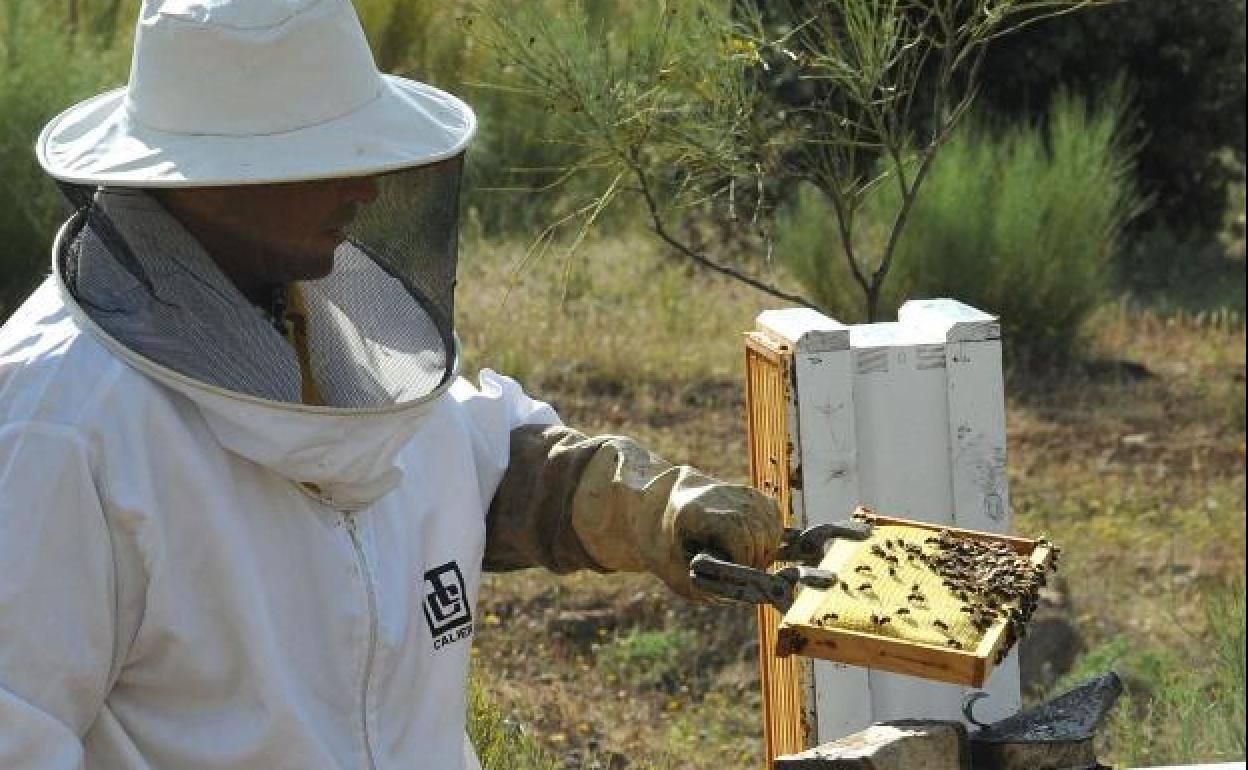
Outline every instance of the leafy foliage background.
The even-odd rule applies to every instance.
[[[991,114],[1009,118],[1040,119],[1058,88],[1065,87],[1095,98],[1120,75],[1129,77],[1133,94],[1132,132],[1140,142],[1136,173],[1140,189],[1155,196],[1155,207],[1136,224],[1141,231],[1161,224],[1181,235],[1217,232],[1226,205],[1227,184],[1242,174],[1245,146],[1245,0],[1126,0],[1115,5],[1041,24],[1000,40],[985,62],[981,105]],[[1227,163],[1222,150],[1230,150],[1237,163]]]

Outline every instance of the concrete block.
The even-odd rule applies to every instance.
[[[897,720],[873,725],[860,732],[819,746],[799,754],[777,757],[774,766],[775,770],[970,770],[970,755],[966,729],[962,723],[947,721]]]

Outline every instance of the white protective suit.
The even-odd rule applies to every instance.
[[[479,389],[454,376],[428,395],[395,405],[347,410],[265,399],[202,381],[135,352],[130,344],[180,352],[188,338],[254,326],[278,334],[213,268],[210,257],[146,196],[101,196],[133,248],[128,257],[157,289],[148,296],[139,282],[106,272],[90,226],[75,237],[77,215],[67,223],[55,249],[57,271],[0,330],[0,770],[32,770],[475,769],[476,761],[464,743],[465,683],[480,573],[540,566],[561,573],[579,569],[650,571],[679,593],[692,596],[686,544],[705,543],[747,564],[768,564],[779,526],[770,500],[750,488],[718,482],[685,466],[671,466],[625,437],[589,437],[560,424],[552,408],[532,400],[511,380],[485,370]],[[71,275],[95,292],[85,299],[69,290]],[[240,318],[231,328],[228,314],[202,315],[221,302]],[[256,355],[255,349],[234,345],[234,355]],[[222,348],[200,346],[221,361]],[[165,315],[144,315],[154,302]]]
[[[0,768],[7,770],[316,770],[457,769],[477,766],[464,742],[466,676],[485,538],[485,514],[508,461],[509,434],[516,425],[557,422],[552,409],[525,396],[513,380],[485,371],[478,388],[461,379],[425,401],[384,411],[334,415],[232,395],[154,366],[84,328],[92,324],[53,277],[0,330],[0,742]]]

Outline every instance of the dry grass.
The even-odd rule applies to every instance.
[[[555,253],[524,263],[524,249],[494,244],[470,245],[461,268],[458,313],[468,372],[485,365],[519,378],[532,392],[553,402],[570,423],[592,432],[627,431],[665,455],[740,481],[748,476],[743,436],[742,387],[743,333],[753,328],[756,313],[773,306],[765,296],[717,276],[691,273],[683,263],[659,258],[646,240],[624,239],[596,246],[569,260]]]
[[[1070,377],[1050,383],[1014,388],[1010,414],[1011,479],[1017,527],[1047,531],[1073,546],[1063,572],[1073,587],[1087,621],[1094,627],[1119,627],[1177,643],[1202,609],[1198,598],[1205,581],[1220,579],[1242,568],[1244,549],[1244,328],[1242,319],[1167,319],[1117,306],[1106,310],[1095,327],[1103,355],[1140,364],[1151,374],[1125,369],[1115,360],[1092,376]]]
[[[1008,412],[1011,489],[1019,532],[1049,535],[1067,546],[1063,573],[1093,665],[1109,660],[1134,675],[1144,659],[1202,660],[1217,668],[1204,598],[1244,574],[1244,321],[1231,315],[1167,318],[1118,304],[1101,310],[1093,336],[1103,361],[1081,370],[1010,378]],[[591,247],[578,263],[550,260],[513,271],[520,250],[481,243],[467,247],[459,307],[469,368],[479,362],[519,376],[532,392],[555,403],[568,422],[588,431],[634,434],[668,457],[735,480],[747,476],[743,419],[741,333],[752,328],[755,314],[773,303],[743,288],[664,261],[643,241],[627,239]],[[761,765],[761,722],[751,610],[736,606],[699,607],[672,597],[648,577],[579,575],[561,579],[531,572],[490,577],[483,591],[478,668],[496,702],[572,768],[614,767],[616,753],[630,756],[633,768],[743,768]],[[1131,712],[1147,717],[1115,720],[1107,760],[1160,762],[1226,758],[1226,744],[1191,745],[1148,726],[1175,719],[1160,688],[1169,684],[1135,676]],[[597,619],[580,639],[551,633],[561,614],[575,609]],[[1184,712],[1178,718],[1226,719],[1226,715]],[[1183,686],[1204,693],[1202,681]],[[1107,656],[1107,644],[1126,653]]]
[[[1106,731],[1108,756],[1117,767],[1241,759],[1244,755],[1242,662],[1244,651],[1242,587],[1245,549],[1244,321],[1229,313],[1166,317],[1120,305],[1104,309],[1096,324],[1096,342],[1107,361],[1085,374],[1014,387],[1009,418],[1012,486],[1016,528],[1048,532],[1069,546],[1062,574],[1069,587],[1077,623],[1088,649],[1077,668],[1082,674],[1113,667],[1128,679],[1128,695]]]

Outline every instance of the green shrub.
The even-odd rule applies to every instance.
[[[59,192],[38,166],[33,149],[37,135],[50,118],[73,102],[123,83],[129,58],[129,36],[100,33],[116,3],[84,6],[78,32],[72,35],[65,21],[63,7],[33,0],[6,0],[0,13],[0,170],[0,304],[0,320],[8,315],[48,269],[52,238],[65,213]],[[95,7],[103,16],[87,12]]]
[[[981,108],[998,117],[1037,118],[1058,87],[1074,88],[1085,94],[1095,94],[1126,71],[1136,83],[1134,130],[1143,140],[1137,166],[1137,179],[1142,189],[1157,197],[1157,206],[1140,223],[1147,229],[1163,224],[1186,239],[1197,233],[1208,238],[1216,233],[1226,202],[1226,189],[1235,174],[1219,155],[1224,148],[1233,148],[1243,168],[1245,132],[1245,0],[1144,0],[1121,3],[1030,27],[991,46],[983,70]]]
[[[639,630],[633,629],[599,648],[596,653],[596,663],[600,670],[639,689],[661,688],[671,691],[688,679],[683,670],[695,656],[699,646],[695,632],[685,629],[659,630]]]
[[[1132,234],[1116,262],[1117,284],[1134,299],[1163,314],[1170,315],[1181,312],[1215,311],[1220,308],[1243,314],[1246,309],[1244,260],[1228,258],[1226,244],[1211,241],[1207,234],[1183,236],[1163,224]]]
[[[463,207],[472,230],[487,235],[530,233],[534,235],[553,218],[548,209],[559,204],[559,197],[540,195],[540,191],[558,178],[555,169],[566,164],[572,150],[547,141],[555,116],[542,105],[527,104],[525,95],[513,93],[511,74],[499,68],[488,50],[481,46],[473,33],[471,9],[464,3],[418,3],[395,0],[354,0],[381,70],[424,81],[448,90],[471,104],[479,118],[479,132],[468,155]],[[541,0],[549,13],[557,13],[560,0]],[[573,194],[578,185],[570,185],[563,192]]]
[[[1120,126],[1126,111],[1124,89],[1116,88],[1092,106],[1064,92],[1055,98],[1046,126],[1004,127],[981,121],[966,124],[936,160],[899,244],[882,306],[896,308],[907,298],[952,297],[1001,317],[1009,350],[1016,363],[1052,364],[1076,353],[1084,321],[1106,297],[1111,277],[1109,267],[1124,224],[1140,205],[1130,178],[1130,149],[1121,140]],[[802,191],[796,204],[783,211],[777,228],[778,252],[817,300],[843,321],[854,322],[863,318],[863,297],[839,254],[831,213],[812,191]],[[895,189],[886,186],[864,205],[860,254],[879,248],[888,224],[884,218],[896,209]]]
[[[1074,669],[1053,688],[1054,695],[1107,670],[1115,670],[1124,680],[1126,692],[1102,732],[1107,757],[1116,766],[1149,766],[1235,760],[1245,757],[1245,599],[1242,581],[1235,581],[1212,590],[1205,598],[1205,630],[1202,638],[1193,640],[1194,651],[1147,644],[1117,634],[1084,653]]]
[[[467,731],[469,738],[477,753],[484,770],[557,770],[558,764],[540,746],[517,725],[509,721],[495,703],[491,701],[480,675],[476,674],[472,678],[469,691]]]

